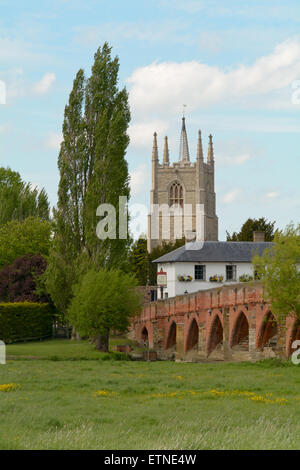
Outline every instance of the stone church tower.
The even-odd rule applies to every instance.
[[[191,240],[196,238],[196,231],[199,227],[196,223],[196,208],[201,205],[203,214],[201,231],[203,240],[218,241],[218,219],[216,213],[216,198],[214,186],[214,158],[212,136],[209,136],[209,142],[207,160],[204,162],[201,134],[200,130],[198,134],[198,142],[196,162],[190,162],[187,134],[185,124],[185,119],[183,116],[182,124],[179,157],[178,161],[170,165],[167,136],[165,137],[162,163],[159,163],[157,140],[157,134],[154,133],[152,156],[152,188],[150,194],[150,213],[148,217],[148,234],[147,247],[149,252],[163,241],[175,241],[174,232],[174,224],[176,224],[176,215],[170,216],[170,234],[166,237],[163,227],[165,214],[161,212],[157,218],[155,207],[163,205],[168,208],[181,207],[184,215],[184,209],[187,213],[187,204],[192,210],[190,221],[191,227],[186,232],[182,221],[182,234]],[[155,220],[159,220],[155,229]]]

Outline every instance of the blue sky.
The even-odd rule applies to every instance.
[[[300,101],[297,88],[300,83],[300,3],[296,1],[257,0],[230,0],[225,1],[171,0],[128,1],[76,0],[13,1],[0,0],[0,80],[6,83],[7,95],[6,105],[0,103],[0,164],[19,171],[25,180],[46,188],[52,204],[55,205],[58,179],[57,160],[64,108],[77,70],[82,66],[88,76],[96,48],[107,40],[120,60],[120,85],[129,89],[132,118],[130,131],[131,141],[127,156],[132,177],[132,202],[149,204],[152,134],[157,131],[161,157],[164,134],[169,135],[170,157],[175,162],[178,158],[182,103],[187,104],[186,120],[191,156],[195,159],[197,130],[202,129],[204,149],[206,153],[209,132],[213,134],[215,151],[217,204],[221,239],[225,239],[225,231],[237,230],[248,217],[266,217],[282,228],[291,221],[299,222],[300,204],[300,154],[299,135]]]

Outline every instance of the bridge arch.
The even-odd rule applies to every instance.
[[[175,346],[176,346],[176,323],[177,322],[173,321],[170,326],[168,333],[166,345],[166,349],[169,349]]]
[[[210,330],[207,349],[207,354],[210,355],[215,348],[223,343],[223,328],[222,323],[218,314],[216,314],[212,322],[212,324]]]
[[[232,331],[230,344],[231,348],[235,347],[235,346],[242,350],[249,350],[249,323],[247,318],[244,312],[242,311],[241,311],[238,316]]]
[[[145,342],[147,341],[148,343],[149,339],[149,335],[148,330],[145,325],[142,329],[141,334],[141,340]]]
[[[276,319],[271,311],[267,312],[262,321],[258,337],[257,346],[258,348],[262,349],[265,347],[269,347],[276,346],[277,342],[278,327]]]
[[[191,322],[189,327],[186,341],[186,349],[185,347],[186,352],[193,349],[196,345],[198,345],[199,332],[199,328],[195,318],[191,321]]]

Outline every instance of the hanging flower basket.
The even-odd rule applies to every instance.
[[[223,282],[223,278],[224,279],[222,275],[218,276],[219,275],[213,275],[215,276],[211,276],[209,279],[210,282],[219,282],[219,283]]]
[[[191,282],[193,278],[191,277],[193,276],[187,275],[178,275],[178,280],[181,282]]]

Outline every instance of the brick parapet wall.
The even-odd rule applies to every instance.
[[[287,319],[286,325],[282,328],[278,328],[278,344],[272,348],[260,347],[261,332],[267,315],[271,310],[270,303],[265,300],[262,283],[256,282],[249,285],[241,283],[231,286],[216,287],[211,289],[145,304],[142,313],[133,320],[131,336],[137,340],[141,340],[142,331],[146,327],[150,346],[155,349],[162,358],[168,358],[167,344],[172,323],[175,322],[178,331],[177,358],[183,359],[188,356],[193,360],[211,356],[226,359],[241,360],[245,359],[256,360],[265,357],[288,355],[291,353],[290,346],[293,335],[295,320],[291,317]],[[232,347],[233,338],[241,315],[245,316],[248,326],[247,350],[241,346]],[[210,337],[214,332],[213,324],[218,314],[223,331],[223,340],[215,351],[209,352],[209,344],[215,345],[216,341]],[[195,331],[191,331],[193,319],[198,329],[198,346],[189,351],[191,335],[196,335]],[[217,336],[220,340],[220,324]],[[170,356],[175,353],[170,351]]]

